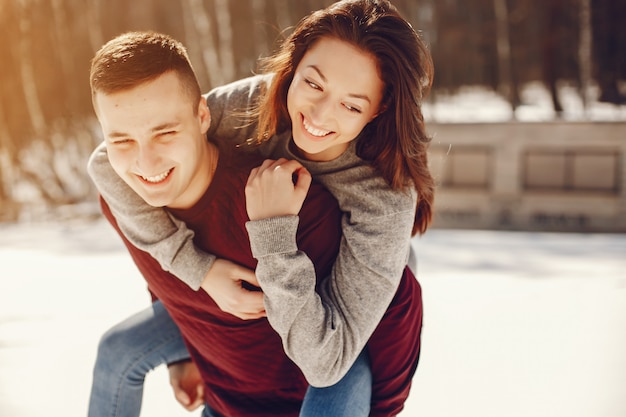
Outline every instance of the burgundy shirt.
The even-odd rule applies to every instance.
[[[281,341],[266,319],[243,320],[222,311],[204,291],[194,291],[181,281],[162,269],[154,258],[130,244],[120,231],[106,203],[101,199],[104,214],[122,237],[133,259],[147,282],[150,292],[161,301],[179,327],[192,358],[198,366],[205,384],[205,400],[213,410],[223,415],[237,417],[260,416],[297,416],[308,384],[299,369],[284,353]],[[195,233],[194,244],[203,250],[251,269],[255,268],[256,262],[251,253],[245,223],[248,219],[245,207],[244,188],[250,169],[259,165],[263,160],[247,153],[222,151],[211,186],[194,206],[186,210],[169,210],[178,218],[184,221]],[[407,267],[393,302],[367,345],[374,379],[371,416],[393,416],[401,410],[408,394],[418,355],[422,312],[421,289]],[[314,182],[301,211],[297,239],[299,248],[311,258],[319,278],[328,276],[338,251],[341,231],[340,222],[341,214],[333,197],[320,185]]]

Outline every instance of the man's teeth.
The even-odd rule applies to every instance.
[[[303,124],[306,130],[306,131],[312,135],[320,137],[324,136],[330,133],[330,131],[327,131],[314,128],[307,123],[306,119],[303,119]]]
[[[159,175],[149,177],[141,176],[145,181],[153,183],[157,183],[163,181],[169,174],[171,170],[171,169]]]

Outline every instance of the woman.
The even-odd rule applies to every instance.
[[[283,340],[284,349],[313,386],[331,386],[344,377],[366,345],[373,377],[371,415],[395,415],[403,408],[418,361],[421,324],[421,290],[407,266],[411,235],[425,232],[432,215],[433,181],[427,167],[427,138],[420,106],[432,80],[432,64],[428,52],[416,33],[388,1],[340,1],[303,19],[278,52],[267,61],[264,68],[269,75],[256,77],[214,90],[207,96],[214,122],[207,136],[216,141],[239,143],[252,138],[252,142],[265,142],[254,150],[279,159],[266,162],[252,174],[247,188],[250,238],[253,251],[259,262],[255,272],[263,292],[267,318]],[[188,234],[162,210],[128,206],[125,195],[102,154],[96,154],[90,163],[90,173],[121,224],[146,224],[128,232],[130,240],[149,251],[170,271],[193,286],[211,290],[210,279],[198,277],[198,271],[185,269],[186,259],[195,259]],[[342,246],[331,277],[317,280],[306,255],[297,251],[288,237],[297,223],[298,206],[309,172],[332,192],[344,213]],[[275,195],[287,197],[289,208],[260,202]],[[238,114],[253,108],[255,119],[243,128]],[[193,265],[217,266],[209,254]],[[141,235],[156,223],[158,235]],[[295,188],[290,182],[292,173],[299,174]],[[162,257],[161,253],[176,253],[172,258]]]

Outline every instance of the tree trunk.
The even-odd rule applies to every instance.
[[[262,21],[261,15],[265,17],[267,5],[266,0],[252,0],[251,4],[252,12],[252,22],[253,44],[255,56],[260,57],[268,51],[267,38],[263,30],[262,31],[263,25],[258,21]],[[277,14],[279,10],[279,6],[277,3]]]
[[[591,6],[591,0],[580,0],[579,5],[580,31],[580,35],[578,53],[578,58],[580,70],[580,93],[585,111],[586,113],[590,97],[590,89],[592,81],[592,37]]]
[[[13,150],[13,143],[5,121],[4,110],[0,99],[0,221],[13,220],[13,204],[11,192],[8,185],[13,183],[13,175],[14,165],[12,160]]]
[[[215,14],[217,25],[218,41],[218,50],[222,72],[223,82],[230,82],[235,80],[235,68],[233,48],[233,40],[231,16],[228,0],[215,0],[214,4],[215,10]]]
[[[102,32],[101,5],[101,0],[91,0],[84,6],[81,2],[79,7],[85,7],[81,15],[85,16],[88,22],[87,27],[89,42],[94,53],[104,44],[104,38]]]
[[[65,7],[71,7],[72,2],[65,0],[51,0],[51,5],[53,13],[54,29],[57,41],[53,43],[56,46],[55,53],[59,60],[62,72],[62,80],[60,80],[60,87],[61,93],[66,99],[65,105],[67,106],[64,113],[71,114],[73,110],[79,107],[78,89],[71,87],[76,81],[74,56],[71,46],[72,42],[72,35],[69,30],[69,23],[67,17]]]
[[[279,30],[283,31],[291,25],[296,23],[292,21],[291,11],[289,5],[290,4],[288,0],[275,0],[276,15],[276,19],[277,25]]]
[[[31,37],[31,22],[29,18],[30,13],[28,9],[28,0],[20,0],[19,5],[20,35],[18,47],[19,47],[19,58],[22,87],[32,129],[36,136],[43,134],[46,126],[45,118],[38,95],[36,80],[32,58]]]
[[[513,93],[511,61],[511,46],[509,32],[508,9],[506,0],[493,0],[496,23],[496,47],[498,59],[498,89],[511,106],[513,117],[515,108]]]
[[[210,17],[204,8],[202,0],[187,0],[184,6],[184,14],[191,16],[191,23],[196,35],[188,39],[198,39],[198,44],[202,53],[202,60],[206,69],[210,87],[214,87],[224,84],[224,80],[219,59],[214,40]]]

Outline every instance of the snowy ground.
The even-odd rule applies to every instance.
[[[522,103],[513,114],[510,106],[497,92],[478,86],[467,86],[461,88],[453,94],[447,95],[439,92],[430,96],[424,106],[424,115],[427,122],[450,123],[473,123],[506,122],[513,120],[524,122],[546,122],[559,120],[552,107],[551,98],[547,89],[540,82],[532,82],[523,86],[520,93]],[[622,122],[626,120],[626,105],[620,106],[596,101],[599,94],[598,87],[592,86],[589,90],[589,104],[585,107],[579,93],[575,87],[561,82],[557,91],[563,108],[560,120],[567,121]],[[626,84],[623,88],[626,92]]]
[[[419,273],[424,292],[425,314],[422,360],[403,416],[456,417],[478,416],[483,417],[621,417],[626,415],[626,331],[626,236],[433,230],[416,243],[420,256]],[[141,278],[112,230],[104,222],[88,223],[77,222],[57,225],[0,226],[0,417],[85,416],[92,368],[98,336],[111,325],[147,304],[148,300]],[[157,370],[148,378],[142,417],[190,416],[172,399],[164,370]]]

